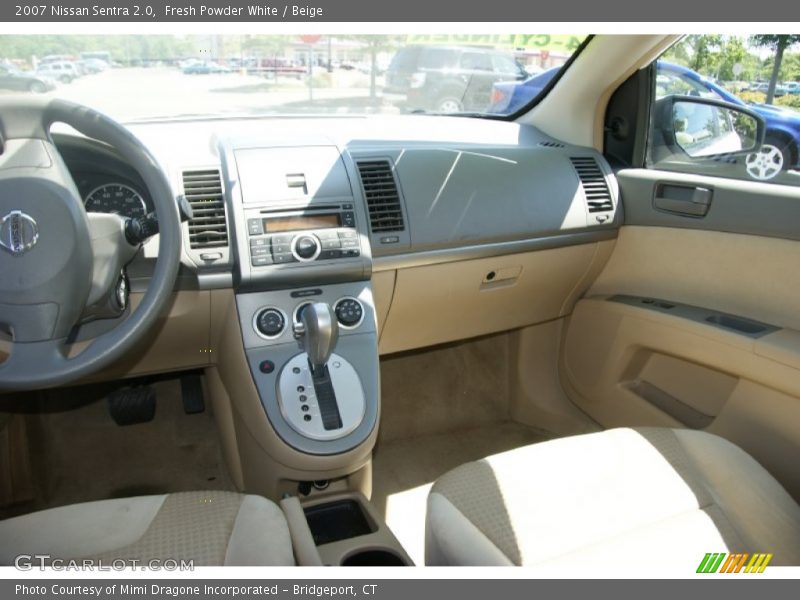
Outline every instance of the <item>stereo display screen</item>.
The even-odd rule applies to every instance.
[[[311,215],[304,215],[281,217],[272,217],[263,219],[263,228],[266,233],[272,233],[316,229],[333,228],[341,226],[340,214],[337,213],[333,214]]]

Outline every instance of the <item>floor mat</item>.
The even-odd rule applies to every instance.
[[[183,410],[179,379],[156,382],[157,403],[155,417],[151,422],[117,427],[109,414],[104,396],[109,390],[101,386],[88,386],[58,390],[42,400],[42,406],[51,411],[32,416],[33,460],[37,463],[39,495],[36,509],[101,499],[181,491],[213,489],[234,490],[226,471],[215,423],[209,411],[188,416]]]
[[[507,333],[401,354],[381,359],[381,409],[380,440],[385,441],[480,427],[488,423],[509,421],[509,343]]]
[[[471,429],[422,436],[379,443],[374,453],[372,502],[384,516],[390,528],[417,565],[424,565],[424,529],[426,498],[433,481],[449,470],[466,462],[479,459],[489,455],[548,439],[547,433],[510,422],[502,422]]]

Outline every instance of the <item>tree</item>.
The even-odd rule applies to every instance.
[[[369,51],[371,67],[370,68],[370,98],[374,100],[377,96],[376,78],[378,69],[377,64],[377,58],[378,52],[392,47],[401,44],[404,38],[397,35],[386,35],[366,34],[364,35],[347,35],[342,37],[346,39],[352,39],[360,42],[366,45]]]
[[[786,34],[782,35],[772,34],[758,34],[751,36],[751,44],[758,47],[767,48],[773,51],[774,55],[774,61],[768,89],[767,93],[766,104],[772,104],[774,100],[775,91],[780,74],[784,52],[792,46],[800,42],[800,34]]]
[[[732,37],[725,40],[722,44],[716,66],[716,79],[723,81],[731,81],[737,79],[734,69],[735,65],[741,65],[744,73],[748,59],[748,53],[742,39],[736,37]]]
[[[682,42],[686,56],[686,63],[692,70],[703,73],[714,72],[716,65],[716,60],[718,56],[718,51],[722,44],[723,40],[721,35],[688,35]]]
[[[800,81],[800,54],[796,53],[785,53],[780,76],[783,81]]]

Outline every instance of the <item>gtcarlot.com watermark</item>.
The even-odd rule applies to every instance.
[[[106,561],[99,559],[63,559],[45,554],[38,554],[30,555],[24,554],[16,557],[14,561],[15,568],[22,571],[41,570],[70,571],[124,571],[129,569],[140,570],[185,571],[194,571],[194,561],[182,559],[151,559],[147,560],[129,559],[117,559]]]

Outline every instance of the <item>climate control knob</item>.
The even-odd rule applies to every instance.
[[[316,237],[311,235],[300,235],[293,240],[292,245],[292,251],[296,258],[301,261],[309,261],[315,259],[319,254],[321,249],[320,244]]]
[[[360,324],[364,315],[364,310],[362,304],[354,298],[343,298],[336,303],[334,310],[338,321],[341,326],[348,328],[354,328]]]
[[[286,323],[285,318],[281,311],[274,308],[266,308],[259,312],[254,320],[254,324],[258,332],[263,336],[269,338],[273,338],[279,336],[284,330]]]

